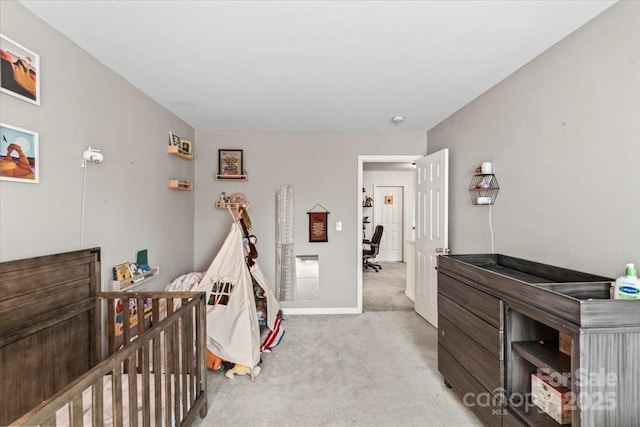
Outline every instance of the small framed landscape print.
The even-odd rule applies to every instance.
[[[177,146],[180,147],[181,145],[181,138],[176,134],[175,133],[170,131],[169,134],[169,145]]]
[[[40,106],[40,68],[39,55],[14,41],[4,35],[0,34],[0,55],[1,59],[0,78],[0,91]]]
[[[243,175],[243,150],[225,149],[219,149],[219,176],[224,178],[226,176],[231,177]]]
[[[39,183],[39,178],[38,133],[6,124],[0,123],[0,179],[3,180],[30,183]]]

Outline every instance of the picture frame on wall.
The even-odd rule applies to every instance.
[[[172,146],[176,146],[180,148],[182,139],[178,135],[171,131],[169,133],[169,145]]]
[[[40,105],[40,58],[38,54],[0,33],[0,56],[1,60],[0,77],[0,91],[36,105]]]
[[[0,122],[0,180],[30,183],[39,183],[39,134],[35,132],[6,124]]]
[[[219,149],[219,162],[218,177],[224,178],[227,177],[238,177],[243,175],[244,165],[243,160],[243,150],[239,149]]]
[[[181,143],[180,145],[179,152],[183,154],[190,155],[192,154],[192,141],[191,141],[187,139],[181,139]]]

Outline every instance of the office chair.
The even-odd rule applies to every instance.
[[[379,246],[383,232],[383,225],[377,225],[372,236],[371,240],[363,240],[363,244],[369,245],[369,249],[363,248],[363,269],[372,268],[377,272],[382,268],[380,264],[370,262],[371,259],[375,259],[379,252]]]

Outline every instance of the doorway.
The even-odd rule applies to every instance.
[[[375,195],[375,187],[401,187],[403,196],[402,211],[403,225],[395,237],[400,253],[400,261],[407,261],[406,256],[414,251],[407,251],[406,248],[414,237],[413,227],[415,223],[414,214],[414,169],[411,164],[422,155],[388,155],[366,156],[358,156],[359,163],[358,178],[358,188],[364,190],[361,197],[372,197],[374,205],[380,197]],[[362,259],[363,239],[363,232],[368,238],[378,222],[370,207],[363,206],[363,199],[357,199],[358,207],[358,220],[362,225],[358,230],[357,241],[358,259]],[[363,268],[358,264],[357,278],[358,286],[358,312],[363,312]],[[405,274],[405,280],[413,280],[414,274]],[[405,289],[412,287],[413,283],[409,284],[405,282]],[[370,271],[365,274],[377,274]],[[409,294],[405,291],[405,295],[410,298]],[[366,215],[368,221],[363,221]],[[384,200],[380,201],[384,204]]]

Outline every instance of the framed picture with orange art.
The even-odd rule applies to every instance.
[[[8,94],[36,105],[40,105],[40,64],[39,55],[2,34],[0,34],[0,56],[1,60],[0,77],[0,91]]]
[[[0,123],[0,180],[28,183],[39,183],[39,177],[38,133],[3,123]]]

